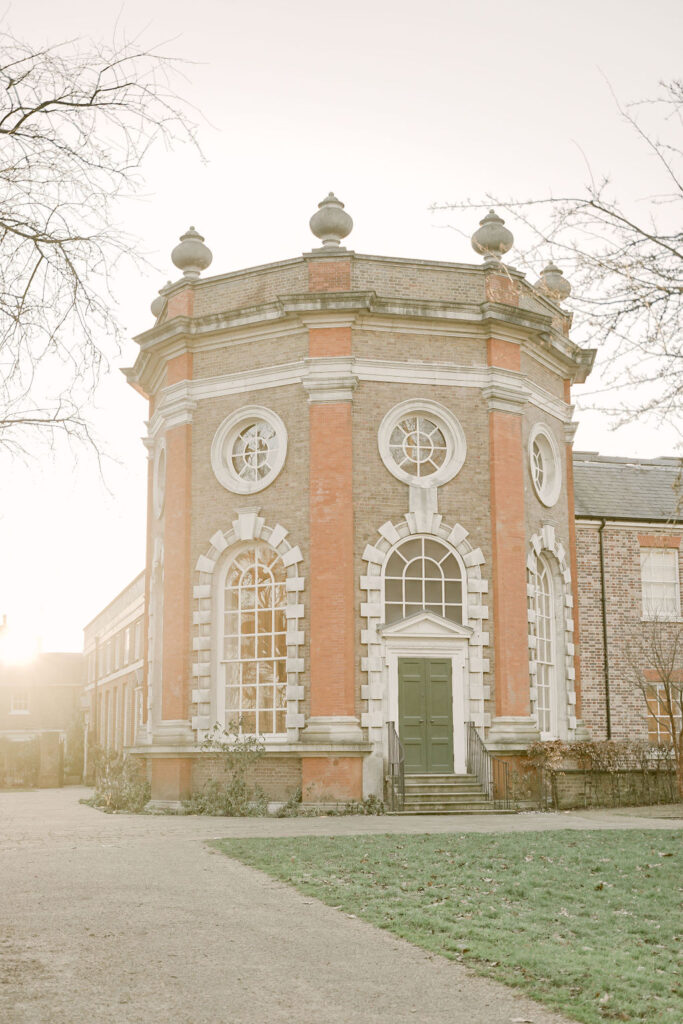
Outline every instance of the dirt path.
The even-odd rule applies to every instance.
[[[424,1024],[505,1024],[526,1019],[542,1024],[565,1020],[498,984],[472,976],[465,968],[429,955],[373,927],[309,899],[255,871],[208,850],[203,840],[220,835],[430,831],[493,830],[494,819],[485,819],[477,829],[475,819],[318,819],[259,821],[105,815],[77,804],[78,790],[0,793],[0,1021],[4,1024],[168,1024],[208,1024],[266,1022],[296,1024],[420,1021]],[[675,819],[622,816],[620,827],[676,827]],[[508,830],[528,829],[532,817],[496,819]],[[567,815],[545,816],[546,827],[568,827]],[[575,819],[578,827],[595,827],[594,821]]]

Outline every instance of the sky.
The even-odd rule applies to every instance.
[[[522,198],[582,190],[588,167],[612,176],[619,199],[630,203],[651,192],[654,165],[616,113],[614,94],[622,103],[655,95],[660,81],[680,76],[681,3],[674,0],[590,0],[561,4],[448,0],[352,0],[331,6],[308,0],[193,0],[141,0],[123,5],[87,0],[24,0],[5,9],[4,24],[35,47],[84,36],[110,41],[116,33],[181,59],[175,87],[194,111],[205,163],[189,145],[149,153],[140,194],[120,207],[120,225],[136,236],[151,265],[147,272],[122,269],[113,282],[128,339],[92,402],[92,419],[105,453],[101,474],[92,455],[64,447],[26,462],[0,458],[0,617],[5,613],[18,639],[51,650],[80,650],[83,626],[143,568],[146,494],[145,402],[126,385],[119,368],[133,364],[137,347],[132,337],[154,324],[148,305],[167,279],[178,277],[169,253],[189,224],[197,225],[213,253],[212,275],[298,255],[315,244],[307,224],[319,201],[333,189],[355,221],[347,246],[357,252],[478,263],[468,241],[480,214],[431,212],[430,206],[494,194]],[[589,398],[580,404],[575,447],[609,454],[651,457],[676,453],[680,438],[675,428],[634,424],[615,431]]]

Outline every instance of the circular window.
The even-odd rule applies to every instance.
[[[226,489],[239,493],[254,493],[268,486],[278,475],[285,461],[287,444],[286,428],[278,415],[265,408],[253,406],[241,409],[224,420],[213,439],[211,450],[211,463],[217,479]]]
[[[153,473],[153,502],[155,517],[160,518],[163,512],[165,499],[166,477],[166,446],[165,439],[162,439],[157,447],[154,458]]]
[[[534,488],[538,497],[543,504],[549,507],[555,504],[558,500],[561,488],[561,462],[558,444],[550,430],[543,424],[536,424],[532,429],[528,444],[530,472]]]
[[[458,420],[448,409],[435,402],[427,400],[410,400],[397,405],[384,417],[378,433],[378,442],[380,454],[385,465],[394,476],[410,484],[424,487],[439,486],[455,476],[464,462],[466,451],[464,433]]]
[[[411,475],[419,477],[431,474],[442,466],[447,456],[447,444],[443,433],[436,423],[424,416],[405,417],[398,423],[392,432],[389,444],[390,451],[395,464]]]

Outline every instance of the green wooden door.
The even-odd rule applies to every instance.
[[[426,659],[398,658],[399,700],[399,735],[405,751],[405,770],[409,773],[451,773],[453,769],[453,737],[451,659]]]

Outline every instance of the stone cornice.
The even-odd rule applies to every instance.
[[[149,421],[149,436],[153,438],[162,430],[168,430],[175,427],[191,423],[194,411],[197,407],[197,400],[192,393],[192,381],[183,381],[164,390],[162,402]]]
[[[531,395],[530,390],[524,386],[523,380],[516,381],[501,379],[494,380],[482,389],[483,396],[487,403],[489,411],[500,411],[510,413],[520,414],[529,402]]]
[[[325,357],[304,360],[301,382],[308,395],[308,404],[317,403],[347,402],[352,400],[354,391],[358,384],[358,377],[354,372],[354,359],[347,357]]]
[[[377,317],[380,324],[392,320],[398,329],[406,329],[407,323],[430,324],[431,332],[437,334],[444,330],[453,337],[462,331],[482,337],[507,337],[526,345],[531,353],[545,356],[561,374],[579,382],[584,380],[592,365],[595,352],[575,345],[554,327],[552,316],[497,303],[468,303],[408,298],[384,298],[369,290],[364,291],[305,293],[281,296],[275,301],[202,317],[177,316],[160,324],[134,338],[141,348],[134,367],[123,370],[129,382],[140,387],[147,394],[153,393],[160,380],[160,365],[172,356],[188,350],[195,351],[225,344],[227,334],[230,339],[241,336],[244,341],[262,338],[264,333],[291,334],[311,326],[355,322],[357,326],[372,330]]]
[[[202,400],[280,387],[303,386],[310,402],[350,401],[358,382],[407,383],[431,387],[461,387],[481,390],[490,408],[518,413],[526,403],[566,424],[571,422],[573,407],[529,381],[520,373],[496,367],[472,366],[414,361],[361,359],[353,357],[305,358],[295,362],[214,377],[180,382],[160,391],[156,410],[149,423],[149,435],[154,438],[161,431],[191,420],[196,405]]]

